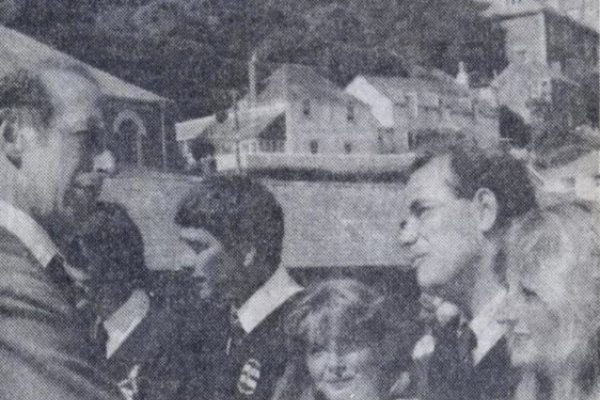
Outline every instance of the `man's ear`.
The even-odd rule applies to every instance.
[[[252,265],[256,260],[257,253],[256,249],[253,245],[246,253],[244,257],[243,263],[244,267],[248,267]]]
[[[473,201],[476,209],[476,214],[478,226],[481,232],[486,233],[490,231],[494,226],[496,222],[498,214],[498,204],[496,196],[490,189],[485,188],[481,188],[476,191]]]

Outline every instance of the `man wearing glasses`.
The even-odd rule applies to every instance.
[[[102,127],[102,116],[99,104],[101,96],[98,86],[84,69],[58,65],[49,65],[30,71],[18,71],[0,80],[0,106],[2,110],[0,146],[0,398],[36,400],[117,399],[119,393],[84,359],[85,337],[77,328],[75,308],[78,301],[78,283],[86,278],[84,274],[66,264],[57,244],[61,233],[67,232],[77,219],[76,194],[82,191],[98,191],[102,181],[101,165],[96,157],[100,152],[98,132]]]

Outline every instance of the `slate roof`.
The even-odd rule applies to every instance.
[[[495,87],[499,87],[505,84],[506,80],[512,80],[514,75],[522,75],[530,81],[537,81],[541,78],[548,78],[571,84],[578,87],[578,83],[572,80],[560,72],[551,68],[547,65],[534,61],[529,61],[527,62],[515,62],[511,63],[492,81],[491,86]]]
[[[122,80],[101,70],[84,63],[67,54],[57,50],[15,30],[0,25],[0,77],[22,68],[26,68],[37,63],[54,60],[72,62],[86,67],[99,83],[102,93],[111,97],[149,102],[167,101],[167,99]]]

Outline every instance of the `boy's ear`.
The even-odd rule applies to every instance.
[[[257,252],[256,248],[253,246],[249,248],[249,249],[245,254],[243,262],[244,267],[248,267],[252,265],[256,260]]]
[[[474,201],[476,209],[477,222],[481,232],[486,233],[490,231],[495,225],[497,218],[499,209],[496,196],[490,189],[484,188],[479,188],[475,194]]]

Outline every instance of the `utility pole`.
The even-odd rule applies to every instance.
[[[241,172],[241,166],[240,143],[240,139],[239,132],[240,124],[239,126],[238,105],[238,92],[235,88],[230,90],[230,95],[232,99],[233,103],[234,119],[235,141],[236,165],[238,172]]]

